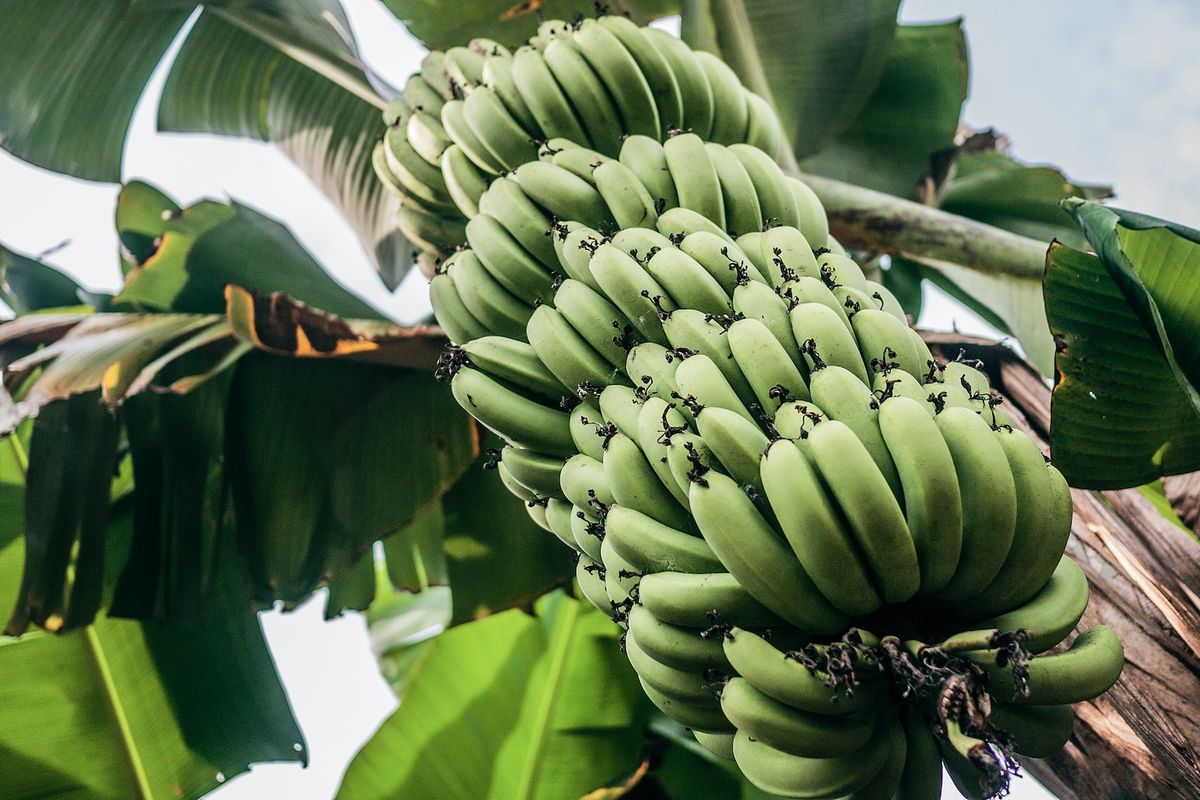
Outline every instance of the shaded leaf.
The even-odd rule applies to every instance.
[[[458,623],[519,605],[527,604],[554,587],[568,582],[574,573],[572,554],[557,538],[537,526],[529,516],[523,502],[509,493],[495,472],[483,470],[486,454],[474,463],[443,499],[445,514],[445,548],[449,560],[448,569],[454,604],[454,622]],[[499,446],[496,439],[485,446]]]
[[[926,26],[898,25],[891,54],[867,104],[852,124],[818,152],[801,163],[805,170],[905,197],[913,197],[920,178],[928,171],[933,153],[952,146],[968,84],[967,50],[960,21]]]
[[[239,540],[259,603],[280,599],[297,604],[321,583],[351,568],[373,542],[405,525],[458,478],[477,453],[473,426],[448,394],[428,373],[314,359],[291,359],[252,352],[240,362],[230,395],[225,464],[233,498]]]
[[[352,761],[337,796],[343,800],[401,797],[433,797],[464,800],[579,797],[598,786],[607,785],[636,765],[642,738],[640,724],[643,702],[635,677],[617,645],[617,630],[607,618],[578,601],[556,592],[538,603],[536,617],[513,610],[449,630],[430,642],[409,676],[398,708]]]
[[[1160,348],[1156,333],[1147,330],[1101,259],[1054,243],[1049,252],[1044,286],[1048,318],[1058,344],[1056,363],[1058,374],[1052,401],[1051,449],[1055,463],[1074,487],[1102,489],[1141,485],[1162,476],[1200,469],[1200,408],[1193,392],[1183,390],[1178,373]]]
[[[887,269],[882,271],[882,281],[886,288],[895,295],[901,306],[914,322],[919,319],[923,305],[922,283],[923,279],[921,266],[909,260],[897,257],[891,257]]]
[[[457,46],[466,46],[469,40],[480,37],[493,39],[511,48],[521,45],[536,33],[540,18],[573,21],[577,16],[592,17],[597,6],[590,0],[548,0],[532,2],[525,0],[479,0],[457,5],[452,14],[446,13],[446,5],[431,0],[383,0],[384,4],[403,22],[409,32],[430,49],[446,49]],[[678,12],[680,4],[677,0],[616,0],[605,5],[614,13],[627,13],[640,24]]]
[[[41,261],[12,251],[0,245],[0,298],[16,315],[43,309],[74,306],[88,301],[89,295],[76,281],[54,267]]]
[[[393,222],[399,204],[373,173],[370,154],[386,128],[379,112],[386,98],[398,94],[368,73],[359,58],[341,5],[333,0],[303,0],[299,2],[262,2],[205,8],[171,67],[159,107],[159,129],[169,131],[213,133],[271,141],[293,160],[336,205],[357,232],[386,285],[394,289],[413,262],[411,250]]]
[[[732,66],[749,88],[768,98],[776,108],[797,159],[810,157],[858,118],[879,82],[892,49],[900,0],[871,0],[847,4],[838,0],[737,0],[706,3],[718,54]],[[685,7],[685,29],[690,15],[700,16],[697,4]],[[701,43],[689,40],[694,47]]]
[[[137,0],[95,0],[84,7],[71,0],[9,0],[0,15],[0,86],[0,146],[19,158],[42,167],[81,178],[114,182],[120,180],[122,151],[132,114],[151,74],[191,12],[192,4],[148,3]]]
[[[0,636],[0,771],[4,778],[2,797],[141,797],[198,798],[217,786],[222,779],[245,771],[250,763],[270,760],[293,761],[306,759],[302,736],[292,716],[256,617],[247,605],[234,560],[225,559],[225,582],[207,605],[204,624],[166,627],[104,618],[85,629],[53,637],[36,631],[16,640]],[[0,586],[15,586],[20,575],[24,546],[21,504],[24,460],[18,456],[28,428],[0,443]],[[129,538],[130,514],[118,508],[109,527],[110,563]],[[0,612],[7,616],[11,596],[0,594]]]

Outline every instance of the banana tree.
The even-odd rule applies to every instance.
[[[304,747],[256,622],[255,609],[295,605],[328,586],[327,615],[365,611],[382,669],[403,702],[348,768],[339,797],[768,797],[648,701],[618,646],[619,631],[587,604],[587,576],[546,528],[546,509],[518,504],[486,468],[504,443],[471,420],[435,378],[447,336],[436,324],[402,326],[340,284],[274,218],[239,203],[204,200],[183,208],[159,189],[136,180],[122,186],[116,210],[123,287],[112,296],[91,292],[48,263],[3,248],[1,297],[17,316],[0,327],[3,360],[0,569],[3,611],[0,765],[16,779],[2,796],[198,797],[255,761],[304,759]],[[1130,665],[1114,692],[1083,707],[1070,745],[1049,759],[1023,762],[1061,797],[1174,797],[1200,793],[1200,775],[1185,750],[1196,737],[1188,683],[1200,662],[1196,624],[1194,482],[1181,477],[1200,468],[1197,282],[1188,275],[1200,232],[1098,203],[1111,193],[1011,159],[996,136],[959,127],[969,79],[961,25],[899,25],[897,2],[621,0],[608,9],[638,24],[680,13],[682,37],[717,76],[723,67],[778,116],[781,169],[802,177],[828,213],[829,231],[907,311],[919,313],[922,283],[938,285],[1019,343],[1025,359],[974,342],[934,340],[952,360],[959,344],[980,358],[1022,427],[1045,440],[1074,489],[1076,513],[1071,546],[1098,596],[1084,622],[1106,622],[1123,636]],[[0,7],[0,147],[24,161],[87,180],[117,182],[131,115],[158,64],[170,59],[157,113],[159,129],[251,138],[274,143],[325,192],[358,233],[388,290],[417,265],[437,283],[443,268],[436,236],[467,226],[456,197],[412,196],[424,169],[435,183],[449,167],[402,161],[432,130],[470,144],[428,111],[463,94],[472,66],[539,36],[545,45],[575,21],[607,12],[579,0],[471,3],[469,9],[399,0],[384,3],[430,51],[419,76],[397,89],[364,63],[337,0],[210,2],[103,0],[82,11],[74,3],[19,0]],[[595,144],[604,125],[619,146],[626,109],[599,90],[595,109],[573,102]],[[95,745],[66,764],[51,751],[86,737]],[[484,146],[479,161],[504,160]]]

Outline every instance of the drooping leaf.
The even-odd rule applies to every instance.
[[[578,601],[556,592],[538,603],[536,616],[513,610],[449,630],[427,644],[405,687],[399,707],[352,761],[338,794],[340,800],[403,797],[437,797],[446,800],[523,799],[580,797],[596,787],[608,785],[636,766],[642,739],[641,722],[644,704],[633,673],[617,645],[617,630],[607,618]]]
[[[17,157],[45,168],[88,180],[120,181],[122,152],[133,111],[155,67],[190,14],[192,4],[140,2],[136,0],[95,0],[84,5],[68,0],[10,0],[0,11],[0,85],[6,87],[0,95],[0,146]]]
[[[475,433],[467,417],[429,373],[363,364],[311,359],[291,359],[252,352],[240,362],[230,395],[225,464],[233,498],[239,538],[259,602],[269,603],[277,599],[297,604],[322,582],[350,569],[373,542],[405,525],[455,481],[476,455]]]
[[[1100,258],[1056,244],[1049,251],[1044,288],[1048,318],[1058,344],[1056,364],[1059,373],[1052,400],[1051,450],[1055,463],[1073,486],[1098,489],[1137,486],[1161,477],[1200,469],[1200,404],[1160,345],[1158,330],[1148,330],[1113,277],[1110,267]],[[1179,252],[1151,233],[1164,248],[1155,256],[1176,268],[1183,266]],[[1194,351],[1195,334],[1189,339],[1174,339]],[[1141,301],[1161,313],[1147,293]],[[1148,255],[1135,248],[1139,263]]]
[[[336,0],[303,0],[299,2],[261,2],[207,7],[195,24],[173,64],[165,86],[159,110],[160,130],[210,133],[253,138],[274,143],[305,172],[338,207],[357,232],[386,285],[394,289],[413,262],[411,249],[395,227],[396,201],[375,176],[371,166],[371,151],[386,129],[378,110],[397,93],[374,77],[359,60],[346,17]]]
[[[495,472],[483,469],[485,455],[472,465],[444,498],[445,524],[445,546],[449,561],[448,571],[454,604],[454,622],[458,623],[519,605],[528,604],[555,586],[568,582],[575,571],[570,552],[556,538],[533,523],[522,501],[509,493]],[[498,446],[499,442],[492,439],[490,446]]]
[[[303,738],[293,718],[255,615],[249,610],[234,559],[225,558],[222,588],[208,601],[203,624],[167,627],[99,617],[89,628],[53,637],[36,630],[19,639],[0,637],[0,772],[4,777],[0,797],[8,799],[39,797],[104,798],[198,798],[255,762],[305,760]],[[0,441],[0,587],[15,587],[20,576],[24,550],[22,496],[27,423],[19,433]],[[131,517],[127,508],[115,511],[108,530],[112,564],[130,536]],[[7,618],[13,597],[0,594],[0,614]]]
[[[738,0],[684,4],[684,29],[695,29],[701,24],[688,18],[708,15],[717,53],[729,63],[749,87],[770,99],[777,111],[796,157],[802,159],[814,154],[855,121],[877,87],[893,46],[899,0],[871,0],[846,4],[838,0]],[[690,41],[693,46],[703,46],[694,35]]]
[[[476,0],[455,6],[454,13],[446,13],[446,6],[434,0],[383,0],[385,5],[403,22],[409,32],[430,49],[446,49],[456,46],[465,46],[472,38],[489,38],[511,48],[519,46],[536,33],[540,17],[571,22],[579,16],[592,17],[597,6],[590,0]],[[612,13],[627,13],[640,24],[678,12],[680,4],[677,0],[619,0],[606,5]]]
[[[0,298],[16,315],[43,309],[66,307],[88,302],[89,294],[72,278],[47,263],[12,251],[0,245]]]
[[[932,154],[952,146],[968,84],[967,48],[960,21],[924,26],[898,25],[891,53],[869,101],[852,124],[814,155],[801,162],[805,170],[908,198],[914,196],[920,178],[929,170]]]
[[[151,310],[199,313],[221,313],[225,307],[225,286],[233,284],[258,293],[286,292],[296,299],[329,312],[352,318],[377,319],[382,313],[340,285],[310,255],[283,224],[244,205],[204,201],[177,212],[156,233],[157,246],[126,275],[126,285],[113,302]],[[135,233],[134,228],[126,228],[123,234]],[[123,193],[127,198],[133,190]]]

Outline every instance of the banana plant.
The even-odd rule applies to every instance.
[[[304,752],[252,609],[297,604],[327,585],[327,616],[365,610],[382,668],[404,702],[350,765],[339,798],[420,794],[460,797],[767,796],[646,700],[607,620],[586,602],[589,573],[547,534],[548,509],[514,503],[488,471],[501,444],[468,418],[434,379],[446,335],[434,325],[402,326],[340,284],[271,216],[233,201],[181,206],[149,183],[125,183],[116,212],[123,287],[112,296],[88,291],[48,263],[0,247],[0,298],[19,316],[0,326],[5,371],[0,413],[5,518],[0,519],[0,590],[12,598],[0,660],[17,681],[0,691],[9,723],[0,727],[0,770],[20,777],[6,798],[74,790],[82,796],[198,797],[255,761],[303,758]],[[829,0],[614,0],[607,10],[641,24],[680,13],[683,40],[713,57],[780,116],[781,168],[805,179],[829,214],[830,232],[907,311],[918,311],[923,281],[940,286],[1012,337],[1043,376],[1056,376],[1051,442],[1056,460],[1077,490],[1134,487],[1200,468],[1194,286],[1187,273],[1200,233],[1098,203],[1111,192],[1008,157],[1002,136],[959,127],[968,84],[967,46],[960,23],[918,27],[897,23],[898,0],[846,4]],[[396,88],[363,62],[340,2],[102,0],[91,5],[17,0],[0,9],[0,144],[24,161],[90,181],[121,182],[126,131],[156,67],[169,60],[157,112],[159,130],[252,138],[276,145],[327,194],[358,234],[388,290],[417,263],[435,282],[444,269],[402,201],[406,185],[387,182],[390,137],[404,138],[422,82]],[[495,52],[556,31],[541,19],[571,21],[605,11],[583,0],[480,1],[449,13],[441,3],[383,0],[432,55],[478,40]],[[34,718],[57,746],[77,739],[81,717],[98,721],[97,751],[68,765],[50,761],[31,744]],[[1182,481],[1142,489],[1178,534]],[[226,736],[211,737],[215,718],[234,705],[244,717]],[[602,88],[588,112],[620,138]],[[38,692],[84,675],[65,702]],[[1172,781],[1195,788],[1195,771],[1174,763]],[[153,676],[153,692],[134,691],[134,675]],[[429,68],[430,85],[454,72]]]

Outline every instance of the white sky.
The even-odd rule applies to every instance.
[[[908,0],[901,17],[907,22],[939,21],[965,14],[972,59],[972,90],[964,118],[977,128],[993,125],[1010,135],[1018,158],[1062,166],[1073,179],[1116,183],[1120,205],[1196,225],[1200,216],[1200,62],[1193,55],[1200,25],[1200,5],[1182,0],[1129,3],[1116,0],[1010,0],[1004,4],[942,0]],[[186,205],[204,196],[232,196],[286,222],[310,251],[344,283],[403,321],[418,317],[425,305],[418,275],[390,297],[376,279],[355,236],[332,207],[289,162],[269,146],[240,140],[155,133],[154,111],[164,75],[160,69],[136,113],[126,152],[126,177],[148,179]],[[216,800],[287,797],[303,800],[332,798],[348,759],[394,707],[396,701],[376,671],[361,617],[322,624],[320,598],[292,614],[264,614],[265,629],[310,749],[311,766],[263,765],[209,795]],[[90,287],[114,290],[119,284],[112,216],[117,187],[86,183],[40,171],[0,152],[0,242],[32,255],[69,240],[51,259]],[[416,68],[422,51],[377,0],[344,0],[365,57],[380,73],[397,85]],[[927,292],[923,326],[986,333],[985,325],[935,292]],[[1011,797],[1024,800],[1049,796],[1029,779],[1019,781]]]

